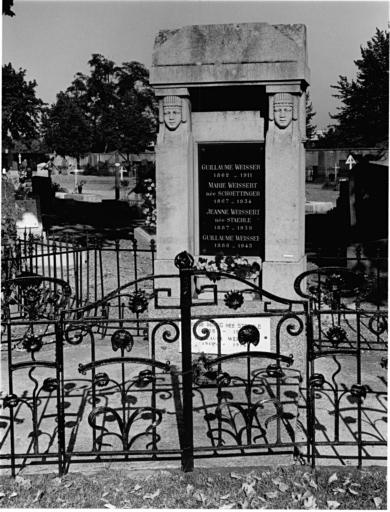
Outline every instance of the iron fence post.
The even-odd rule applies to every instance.
[[[181,319],[182,368],[183,406],[183,428],[184,434],[183,438],[181,467],[184,472],[188,472],[193,471],[194,467],[193,440],[193,407],[192,384],[192,365],[191,342],[191,282],[192,270],[187,265],[184,267],[180,266],[180,297]],[[183,257],[182,263],[185,262]]]

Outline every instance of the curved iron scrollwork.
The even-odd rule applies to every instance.
[[[299,336],[304,330],[304,323],[301,316],[297,314],[293,313],[287,313],[279,320],[276,329],[276,353],[278,354],[280,353],[281,333],[282,328],[286,322],[290,320],[295,322],[295,324],[290,322],[286,327],[286,331],[290,336],[295,337]]]
[[[322,303],[327,305],[332,309],[340,309],[342,306],[341,299],[346,298],[353,298],[357,304],[371,293],[372,289],[372,281],[366,274],[350,270],[340,267],[324,267],[302,273],[295,279],[294,286],[295,291],[299,296],[313,301],[318,304]],[[306,291],[302,289],[302,284],[306,281]]]
[[[245,406],[240,403],[234,402],[228,402],[218,405],[215,410],[215,415],[222,424],[228,425],[231,429],[222,428],[219,434],[223,433],[227,434],[233,438],[237,445],[241,446],[245,443],[242,438],[246,433],[246,443],[249,445],[256,442],[257,440],[265,437],[265,432],[270,422],[275,421],[283,415],[283,406],[278,399],[271,398],[258,401],[252,404]],[[265,429],[262,427],[258,413],[259,409],[264,409],[264,404],[271,403],[275,405],[276,409],[276,414],[270,416],[265,419],[264,425]],[[211,429],[207,435],[211,438],[215,437],[213,433],[219,431],[216,429]],[[222,413],[225,408],[229,411],[229,416]],[[244,426],[240,428],[240,418],[244,422]],[[260,431],[260,435],[254,437],[254,433]],[[220,436],[219,445],[223,442]],[[234,415],[231,410],[236,410]]]
[[[67,325],[64,331],[64,335],[66,342],[72,345],[79,345],[83,340],[87,336],[89,336],[91,341],[95,340],[94,339],[94,334],[92,329],[92,325],[81,323],[75,323]]]
[[[386,332],[388,328],[388,320],[387,316],[388,315],[383,312],[379,311],[370,317],[368,324],[370,331],[374,334],[379,336],[380,335]]]
[[[162,332],[161,336],[163,340],[168,343],[172,343],[177,341],[180,336],[180,330],[177,324],[173,321],[162,321],[158,323],[153,329],[152,334],[152,343],[156,343],[155,342],[158,330],[162,327],[167,328]],[[172,329],[170,331],[168,327]]]
[[[97,439],[98,444],[102,444],[104,437],[111,436],[117,437],[121,440],[123,449],[125,451],[129,451],[136,440],[144,436],[153,436],[153,430],[162,422],[162,414],[164,411],[151,407],[143,407],[136,410],[132,413],[126,421],[123,420],[115,409],[107,406],[93,408],[89,415],[88,422],[92,429],[101,431],[101,435]],[[110,431],[105,427],[96,424],[96,420],[99,415],[106,415],[108,412],[115,420],[119,428],[120,434]],[[136,421],[139,420],[151,421],[144,431],[131,437],[130,432]],[[160,440],[160,436],[155,435],[156,439],[152,444],[154,445]]]

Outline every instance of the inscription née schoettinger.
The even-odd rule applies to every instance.
[[[263,241],[263,191],[262,187],[263,179],[263,150],[261,144],[221,144],[202,146],[199,153],[199,218],[200,232],[199,242],[201,254],[214,254],[222,249],[226,249],[225,254],[238,252],[242,255],[259,255],[261,245]]]

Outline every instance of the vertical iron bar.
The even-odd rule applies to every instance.
[[[98,301],[97,300],[97,285],[98,281],[97,276],[97,247],[95,244],[94,251],[94,302]]]
[[[358,469],[362,469],[362,399],[359,395],[358,399],[358,461]],[[361,328],[360,324],[361,320],[359,311],[356,312],[357,320],[357,383],[362,385],[361,378]]]
[[[101,297],[99,298],[103,298],[104,296],[104,283],[103,270],[102,251],[102,244],[99,244],[99,256],[100,274],[101,293]]]
[[[90,290],[89,292],[90,284],[89,274],[90,272],[90,255],[89,253],[90,249],[90,245],[88,233],[87,231],[86,244],[86,302],[90,301],[89,300],[89,298]]]
[[[80,246],[79,254],[80,258],[79,263],[79,285],[80,289],[79,293],[80,305],[82,308],[83,304],[83,248],[84,247]]]
[[[58,469],[60,478],[64,474],[66,457],[65,438],[65,425],[64,408],[65,398],[63,356],[63,314],[61,311],[60,321],[54,324],[56,339],[56,354],[55,352],[56,366],[57,380],[59,384],[59,387],[57,391],[57,406],[58,428]]]
[[[138,285],[137,281],[138,277],[137,258],[137,247],[138,243],[136,239],[134,237],[133,244],[133,248],[134,268],[134,272],[135,288],[135,292],[139,291],[138,290]],[[139,314],[137,310],[136,314],[137,320],[137,336],[141,335],[140,334],[139,319]]]
[[[119,290],[120,286],[120,251],[119,253],[120,248],[119,243],[119,239],[116,239],[115,242],[116,263],[117,273],[117,287]],[[118,313],[119,319],[121,316],[121,305],[120,294],[118,294]],[[120,323],[119,322],[119,326],[121,329],[121,325],[124,325]]]
[[[154,275],[155,271],[155,260],[156,244],[154,239],[152,239],[150,244],[152,256],[152,275]]]
[[[181,320],[182,354],[182,375],[183,397],[183,409],[184,437],[181,463],[181,467],[184,472],[193,471],[194,465],[193,442],[193,408],[192,385],[191,331],[191,277],[192,273],[191,268],[180,268],[180,298]]]
[[[14,420],[15,422],[14,413],[14,409],[11,405],[10,410],[10,437],[11,459],[11,474],[14,479],[16,475],[15,460],[15,441]],[[9,394],[12,395],[13,393],[13,372],[11,368],[12,362],[11,326],[9,318],[7,320],[8,356],[8,360],[9,374],[8,378],[9,382]]]
[[[73,254],[74,266],[75,289],[75,294],[76,306],[78,309],[79,305],[79,296],[78,275],[78,250],[77,246],[73,243],[74,250]]]

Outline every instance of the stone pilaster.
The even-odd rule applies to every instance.
[[[194,253],[194,243],[192,214],[193,210],[193,145],[191,125],[191,108],[188,90],[184,88],[169,88],[155,91],[159,98],[160,118],[160,126],[156,148],[156,175],[157,201],[157,247],[156,274],[177,272],[174,266],[174,259],[177,254],[185,250]],[[181,110],[181,115],[177,126],[169,126],[168,107],[163,106],[175,101],[171,98],[176,98],[177,110]]]
[[[269,126],[266,136],[266,173],[265,196],[266,205],[265,234],[265,260],[263,264],[263,288],[277,295],[289,298],[298,298],[294,291],[293,284],[295,277],[306,269],[306,264],[304,240],[305,206],[305,156],[300,127],[303,123],[302,117],[302,110],[300,106],[301,96],[295,92],[291,93],[285,91],[274,94],[274,88],[269,97],[270,105]],[[290,100],[291,110],[291,119],[278,118],[277,106],[288,106]]]

